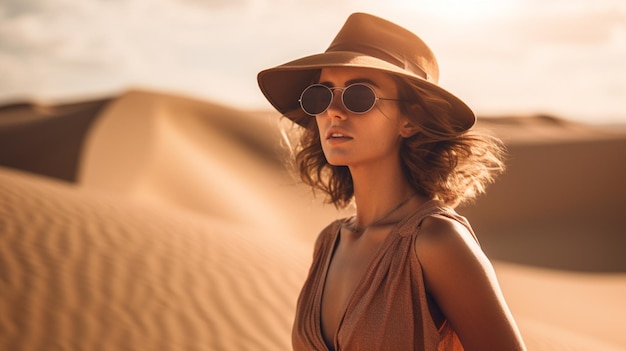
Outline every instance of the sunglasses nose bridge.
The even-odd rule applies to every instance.
[[[327,109],[327,110],[336,109],[343,112],[346,112],[347,110],[344,103],[343,98],[343,94],[345,90],[345,88],[335,87],[333,88],[327,88],[330,90],[331,94],[331,100]]]

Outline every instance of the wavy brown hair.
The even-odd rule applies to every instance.
[[[392,76],[398,86],[400,111],[420,130],[412,137],[403,139],[400,150],[400,158],[404,175],[416,193],[431,199],[436,199],[452,207],[471,200],[485,191],[486,186],[494,181],[496,176],[504,171],[504,163],[505,149],[503,143],[496,137],[471,130],[458,132],[461,128],[453,123],[451,106],[445,99],[413,83],[408,82],[396,76]],[[300,125],[296,143],[292,148],[292,168],[304,183],[325,194],[328,202],[339,208],[345,208],[353,198],[354,192],[351,174],[347,166],[334,166],[328,163],[323,152],[316,120],[297,108],[285,116]]]

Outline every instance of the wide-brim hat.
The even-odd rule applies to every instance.
[[[269,102],[283,115],[300,107],[298,100],[303,90],[312,83],[320,69],[331,67],[348,67],[377,69],[413,82],[420,87],[438,95],[450,103],[453,110],[451,114],[452,123],[457,131],[463,131],[472,127],[476,119],[472,110],[460,99],[438,85],[439,69],[435,56],[428,46],[417,36],[406,29],[379,17],[363,13],[353,13],[347,20],[328,48],[324,53],[307,56],[260,72],[257,77],[259,87]]]

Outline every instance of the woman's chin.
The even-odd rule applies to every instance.
[[[330,165],[335,166],[348,166],[348,163],[346,162],[336,161],[332,160],[327,160]]]

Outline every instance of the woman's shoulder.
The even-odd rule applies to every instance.
[[[422,236],[424,231],[436,232],[441,231],[447,231],[455,229],[462,230],[463,227],[473,235],[473,231],[467,219],[458,213],[451,207],[437,200],[429,200],[421,206],[405,220],[402,226],[403,232],[410,234]],[[462,227],[457,227],[459,225]]]
[[[457,249],[464,247],[472,250],[479,247],[478,241],[468,220],[464,217],[456,212],[455,209],[437,200],[430,200],[414,212],[400,227],[400,235],[413,237],[413,242],[418,256],[424,256],[429,255],[434,252],[438,252],[444,255],[446,250]],[[421,255],[420,251],[427,251]]]
[[[342,219],[336,219],[330,223],[320,231],[316,239],[314,248],[316,252],[323,246],[328,244],[333,239],[340,228],[348,219],[343,217]]]
[[[463,243],[477,243],[475,236],[471,229],[466,222],[449,215],[449,213],[437,213],[428,216],[423,219],[420,224],[419,233],[416,240],[416,245],[442,245],[456,242]]]
[[[435,214],[424,218],[420,225],[419,232],[414,241],[414,249],[416,254],[422,265],[431,266],[435,267],[444,264],[449,266],[458,264],[463,265],[476,260],[484,264],[486,258],[472,229],[468,222],[463,217],[456,215],[451,216],[449,212],[440,214]]]

